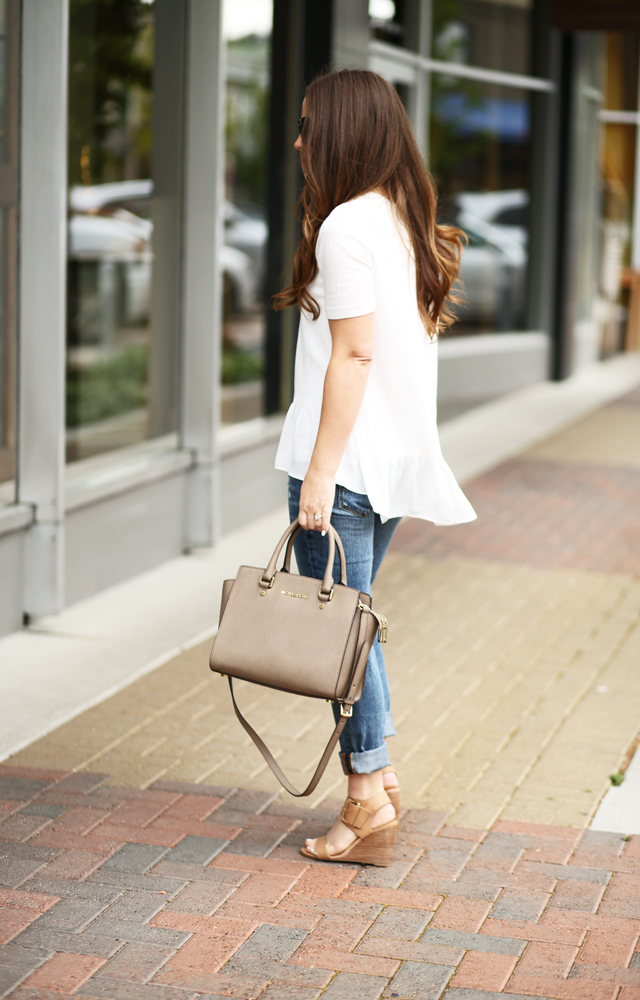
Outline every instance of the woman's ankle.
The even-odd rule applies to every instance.
[[[349,797],[357,801],[367,800],[380,792],[384,791],[384,781],[381,769],[368,774],[353,774],[348,776],[348,793]]]
[[[399,787],[399,782],[395,771],[391,770],[383,773],[383,784],[385,789],[393,789]]]

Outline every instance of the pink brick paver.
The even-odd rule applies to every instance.
[[[0,995],[16,1000],[46,1000],[68,996],[113,1000],[188,1000],[230,997],[247,1000],[348,995],[379,997],[491,1000],[502,995],[560,1000],[638,1000],[640,996],[640,839],[558,827],[500,821],[489,831],[446,826],[446,816],[425,811],[404,813],[400,829],[408,838],[417,825],[430,831],[408,857],[400,837],[389,869],[307,862],[299,853],[307,810],[256,798],[254,812],[234,810],[234,798],[245,792],[184,785],[183,792],[168,794],[160,781],[147,790],[104,786],[105,776],[77,775],[0,765],[3,785],[21,787],[0,818],[0,941]],[[219,838],[215,812],[222,809],[249,828],[260,814],[273,825],[273,843],[241,839],[244,827],[232,827],[233,839]],[[100,814],[102,824],[123,834],[99,855],[93,848],[96,827],[89,821]],[[454,840],[466,848],[449,872],[433,862]],[[156,825],[165,815],[173,830],[169,842],[158,842]],[[25,823],[18,840],[20,815],[38,817],[38,827]],[[55,800],[65,805],[48,819],[46,802]],[[282,840],[279,824],[285,812],[291,829]]]

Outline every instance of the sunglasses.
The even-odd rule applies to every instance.
[[[300,137],[302,134],[303,126],[305,121],[305,117],[300,117],[297,122],[298,126],[298,131]]]

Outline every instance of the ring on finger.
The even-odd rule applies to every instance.
[[[315,513],[314,518],[315,521],[322,520],[322,515],[320,514],[316,514]]]

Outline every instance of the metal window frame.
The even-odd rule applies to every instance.
[[[69,0],[22,0],[21,53],[20,217],[19,230],[20,260],[18,284],[19,319],[18,338],[19,376],[18,501],[32,506],[35,520],[28,534],[26,546],[24,609],[29,616],[40,616],[61,610],[64,603],[64,458],[66,302],[67,184],[67,117]]]
[[[219,429],[220,414],[222,278],[219,262],[223,236],[224,158],[224,46],[222,24],[222,0],[189,0],[187,32],[184,191],[183,212],[184,236],[180,415],[180,444],[193,454],[194,466],[188,475],[185,544],[187,548],[212,545],[219,535],[221,518]]]
[[[552,92],[556,89],[553,81],[523,74],[515,74],[434,59],[408,50],[399,48],[377,40],[369,42],[369,51],[371,55],[380,57],[388,61],[408,65],[421,70],[503,86],[534,91]]]

